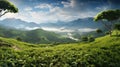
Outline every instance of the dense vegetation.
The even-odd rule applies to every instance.
[[[81,43],[73,43],[73,41],[69,39],[65,39],[65,38],[60,38],[59,35],[52,32],[48,32],[41,29],[32,30],[32,31],[21,31],[20,30],[18,31],[18,30],[13,30],[13,29],[4,29],[4,28],[2,28],[2,27],[0,28],[0,36],[2,36],[2,37],[0,37],[0,67],[120,67],[120,59],[119,56],[120,56],[120,31],[119,31],[120,30],[119,28],[120,25],[118,24],[115,25],[115,29],[113,30],[112,28],[113,28],[113,25],[111,26],[111,25],[109,25],[111,27],[109,28],[110,30],[108,30],[109,31],[109,34],[113,34],[113,35],[111,35],[111,37],[107,35],[108,36],[101,37],[96,39],[94,39],[94,37],[87,37],[85,36],[81,38],[82,39],[82,42]],[[116,10],[114,11],[114,10],[105,11],[97,15],[97,17],[95,18],[96,21],[98,21],[98,20],[103,20],[105,19],[109,21],[118,20],[120,18],[120,10]],[[18,9],[12,4],[8,0],[0,0],[0,18],[2,16],[9,12],[17,13],[18,12]],[[51,43],[51,42],[55,42],[53,44],[37,44],[37,43]],[[102,33],[102,31],[101,30],[98,30],[96,31],[97,33]],[[65,44],[61,44],[56,42],[61,42]],[[69,42],[69,44],[66,44],[64,42]],[[9,39],[9,38],[16,38],[16,40],[15,39]],[[114,35],[115,33],[113,33],[114,31],[116,32],[116,35]],[[30,44],[30,43],[36,43],[36,44]],[[2,38],[2,37],[7,37],[7,38]],[[30,43],[25,43],[25,42],[30,42]],[[25,42],[21,42],[21,41],[25,41]]]
[[[2,38],[0,38],[0,66],[5,67],[24,67],[120,67],[120,57],[119,59],[120,53],[120,37],[113,36],[113,37],[108,36],[104,36],[104,37],[97,38],[94,42],[88,43],[75,43],[67,44],[53,45],[50,44],[46,45],[43,44],[39,45],[35,45],[27,43],[17,41],[17,40]]]

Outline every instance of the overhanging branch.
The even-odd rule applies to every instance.
[[[7,13],[9,12],[7,11],[3,12],[5,13],[0,12],[1,13],[0,16],[1,17]]]

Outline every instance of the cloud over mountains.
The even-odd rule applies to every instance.
[[[120,0],[98,0],[100,1],[96,0],[11,0],[11,2],[13,2],[19,9],[19,13],[17,14],[10,14],[12,13],[6,14],[6,15],[2,17],[2,19],[7,18],[16,18],[31,22],[42,23],[49,22],[53,22],[62,21],[66,22],[74,20],[80,18],[92,17],[96,15],[99,12],[103,10],[112,9],[116,9],[120,8]]]

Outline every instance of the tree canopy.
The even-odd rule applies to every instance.
[[[16,7],[11,3],[7,0],[0,0],[0,17],[4,15],[9,12],[12,13],[17,13],[18,12],[18,8]]]
[[[120,30],[120,24],[115,24],[114,27],[115,30]]]
[[[94,17],[94,21],[100,21],[98,20],[106,21],[108,22],[103,22],[104,26],[105,24],[106,30],[107,28],[110,34],[111,37],[113,26],[117,20],[120,20],[120,9],[116,9],[114,10],[107,10],[99,13]]]
[[[97,29],[96,32],[98,33],[102,33],[102,30],[101,29]]]
[[[119,19],[120,17],[120,9],[115,9],[117,10],[107,10],[99,13],[95,16],[94,21],[105,20],[109,21],[113,21]]]

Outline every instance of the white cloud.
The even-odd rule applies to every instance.
[[[73,32],[75,30],[66,29],[62,29],[58,28],[60,29],[56,28],[44,27],[41,28],[44,30],[56,32]]]
[[[45,9],[46,8],[50,8],[48,9],[52,8],[52,5],[48,4],[40,4],[36,6],[33,8]]]
[[[78,28],[79,32],[88,32],[95,31],[97,29],[88,28],[82,28],[84,29],[79,29]]]
[[[96,10],[100,11],[104,10],[108,10],[110,8],[108,6],[105,6],[101,7],[96,7]]]
[[[33,9],[30,7],[28,7],[23,10],[27,11],[31,11]]]
[[[7,18],[13,18],[17,15],[13,13],[8,13],[6,14],[0,18],[1,20]]]
[[[71,7],[70,3],[68,2],[61,1],[63,2],[61,2],[64,6],[65,7]]]
[[[35,21],[39,23],[46,22],[56,22],[56,19],[54,15],[49,15],[49,12],[29,12],[31,16],[34,20],[37,20]]]
[[[74,20],[79,18],[94,17],[92,16],[96,15],[97,12],[93,10],[90,10],[84,7],[84,6],[88,5],[83,3],[84,2],[77,2],[80,0],[69,0],[69,2],[66,2],[62,1],[61,4],[63,4],[64,7],[54,6],[52,4],[48,4],[46,3],[37,5],[32,7],[33,8],[29,7],[26,7],[24,10],[24,11],[19,11],[19,13],[15,14],[10,13],[5,15],[3,18],[19,18],[26,21],[40,23],[51,22],[64,21],[66,22]],[[103,9],[99,9],[101,8],[99,7],[94,9],[98,10],[102,10]],[[32,9],[40,9],[39,11],[35,11]],[[43,8],[43,10],[46,9],[50,9],[47,11],[42,11]],[[27,12],[24,12],[25,10]],[[105,10],[105,7],[104,8]]]
[[[13,18],[20,19],[25,21],[32,22],[34,21],[31,16],[30,16],[28,12],[24,13],[25,12],[21,12],[17,13],[8,13],[1,17],[0,20],[2,20],[6,18]]]

